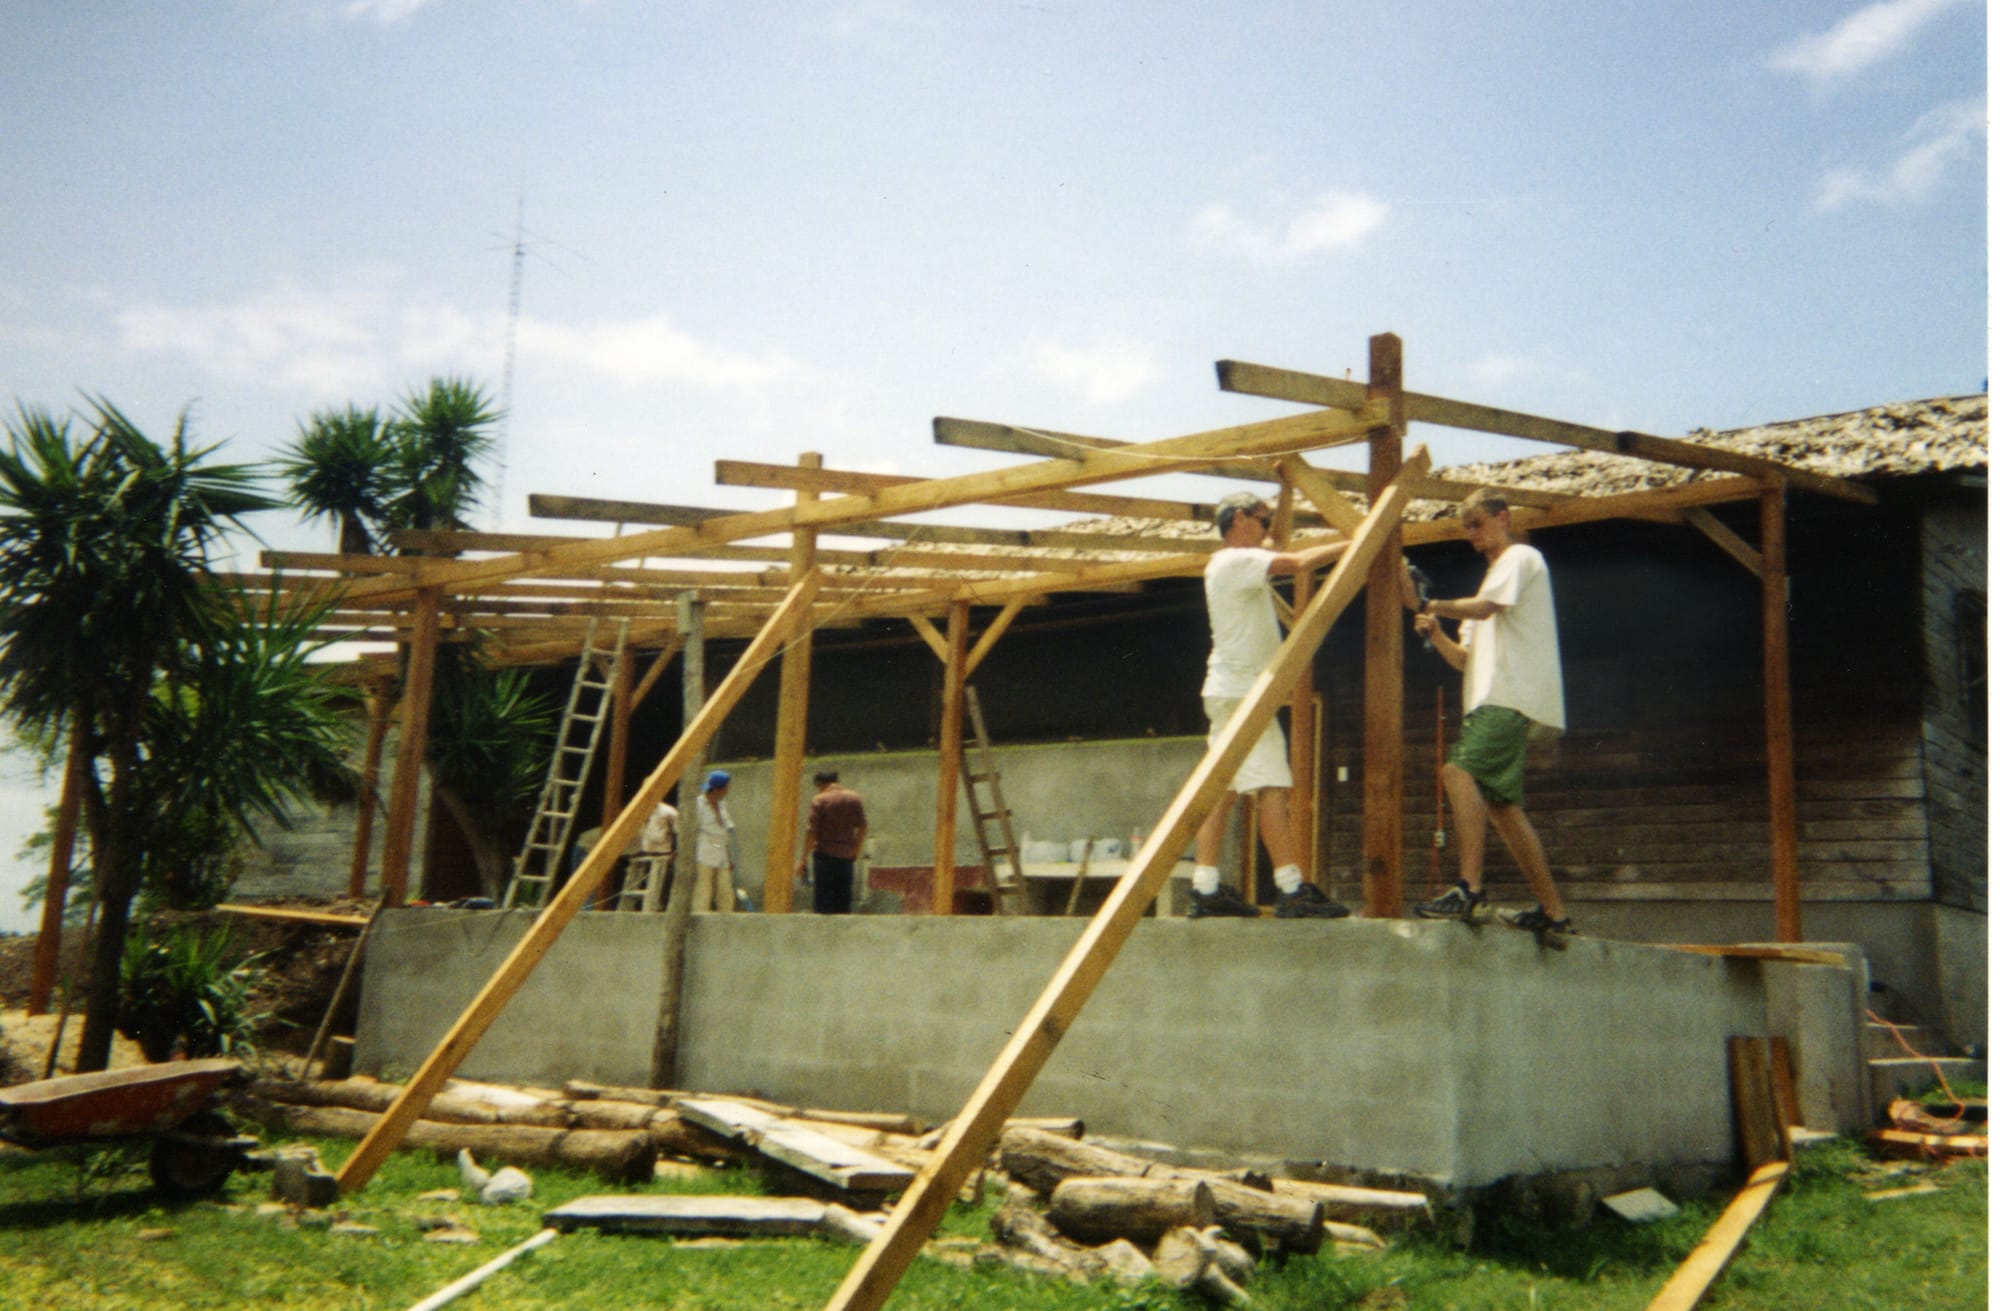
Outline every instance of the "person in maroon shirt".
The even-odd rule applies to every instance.
[[[865,808],[858,793],[840,784],[837,771],[823,770],[813,775],[816,792],[809,807],[804,848],[798,871],[804,875],[810,859],[814,912],[821,914],[848,914],[852,910],[854,865],[867,835]]]

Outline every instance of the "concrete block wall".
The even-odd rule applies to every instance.
[[[1845,976],[1773,989],[1766,968],[1632,944],[1583,939],[1556,953],[1509,929],[1400,921],[1296,922],[1144,920],[1024,1100],[1022,1113],[1082,1115],[1093,1133],[1246,1159],[1300,1162],[1477,1187],[1511,1176],[1606,1168],[1659,1170],[1727,1164],[1735,1152],[1725,1041],[1731,1034],[1795,1033],[1810,1044],[1851,1022],[1853,985]],[[680,1068],[687,1088],[945,1119],[958,1111],[1086,923],[1042,918],[697,916],[690,931]],[[552,1084],[571,1077],[643,1084],[651,1060],[662,916],[586,914],[573,925],[460,1071],[467,1076]],[[418,910],[386,915],[369,954],[356,1065],[369,1073],[408,1073],[428,1055],[528,922],[527,913]],[[1772,1014],[1775,1005],[1804,1008],[1805,1017]]]

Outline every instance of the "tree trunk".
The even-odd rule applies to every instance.
[[[132,855],[132,806],[137,760],[136,732],[122,724],[110,736],[111,779],[103,817],[103,834],[93,834],[93,875],[100,907],[96,940],[91,951],[92,967],[76,1067],[79,1074],[107,1069],[118,1017],[121,963],[129,921],[130,904],[137,890],[138,866]]]
[[[1061,1233],[1080,1243],[1095,1244],[1122,1237],[1150,1246],[1170,1230],[1184,1225],[1202,1229],[1215,1221],[1215,1203],[1208,1185],[1198,1180],[1163,1180],[1124,1178],[1072,1178],[1058,1185],[1051,1197],[1048,1219]]]
[[[493,1160],[521,1166],[559,1165],[593,1172],[624,1183],[649,1180],[656,1155],[653,1137],[644,1131],[572,1130],[516,1125],[461,1125],[419,1120],[411,1125],[402,1145],[432,1150],[445,1157],[467,1149],[481,1161]],[[234,1094],[227,1098],[228,1107],[277,1132],[359,1138],[369,1135],[381,1116],[343,1108],[286,1105],[247,1094]]]
[[[470,806],[454,789],[439,783],[433,770],[432,775],[433,792],[460,830],[472,855],[483,894],[497,902],[503,897],[508,873],[508,852],[495,835],[495,826],[481,823]]]

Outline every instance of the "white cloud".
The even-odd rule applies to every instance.
[[[1523,356],[1502,354],[1491,354],[1474,361],[1469,367],[1470,375],[1481,385],[1497,385],[1540,371],[1541,367],[1536,361]]]
[[[1130,398],[1163,377],[1165,373],[1150,345],[1126,339],[1102,338],[1082,346],[1041,339],[1030,343],[1029,352],[1035,371],[1048,380],[1079,390],[1085,402],[1092,404],[1114,404]]]
[[[1796,38],[1770,55],[1769,66],[1778,72],[1800,74],[1816,84],[1825,84],[1858,73],[1903,51],[1926,24],[1964,0],[1880,0],[1847,16],[1828,30]]]
[[[1857,203],[1894,207],[1910,206],[1926,202],[1959,164],[1970,160],[1970,171],[1977,172],[1986,132],[1986,110],[1983,101],[1971,100],[1948,103],[1923,115],[1904,136],[1908,147],[1888,167],[1874,171],[1851,168],[1831,170],[1822,177],[1814,205],[1820,210],[1837,210]]]
[[[1305,210],[1287,219],[1255,219],[1243,217],[1227,204],[1210,205],[1199,212],[1191,224],[1197,240],[1263,263],[1280,263],[1353,246],[1380,225],[1390,213],[1386,203],[1366,193],[1333,191],[1322,192]]]
[[[809,382],[814,373],[779,351],[755,355],[732,351],[703,343],[662,314],[643,318],[578,326],[523,317],[517,340],[520,360],[534,358],[588,371],[628,386],[665,385],[715,391],[756,392],[774,385]]]
[[[122,346],[135,351],[183,355],[211,372],[227,378],[302,392],[315,399],[336,398],[386,389],[401,382],[395,360],[399,352],[384,337],[394,318],[388,296],[375,288],[322,292],[285,285],[230,304],[189,307],[140,302],[117,309],[112,316]]]

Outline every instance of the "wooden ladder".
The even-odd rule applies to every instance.
[[[618,620],[611,646],[597,646],[598,623],[594,618],[585,632],[577,672],[561,722],[533,822],[515,864],[502,905],[541,907],[565,869],[573,825],[583,788],[609,706],[611,687],[630,621]]]
[[[1027,912],[1025,879],[1019,850],[1011,824],[1011,816],[1001,791],[1000,776],[975,689],[968,684],[964,690],[967,719],[972,728],[979,759],[978,772],[974,771],[970,752],[961,752],[961,770],[969,808],[976,829],[986,888],[1000,914],[1023,914]],[[1004,875],[995,857],[1005,857]],[[983,784],[988,796],[982,798],[980,791]]]

